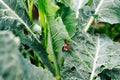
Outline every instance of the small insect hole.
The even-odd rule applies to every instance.
[[[104,68],[106,66],[102,65],[101,64],[101,68]]]
[[[92,74],[90,72],[87,74]]]
[[[73,66],[71,69],[73,71],[77,69]]]

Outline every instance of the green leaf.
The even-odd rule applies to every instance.
[[[57,3],[59,6],[60,8],[58,12],[59,14],[58,15],[60,15],[62,19],[63,22],[66,28],[68,33],[71,38],[75,34],[76,31],[76,27],[78,25],[78,21],[76,17],[76,12],[78,10],[78,8],[75,8],[76,6],[75,6],[75,2],[77,2],[77,1],[72,1],[73,4],[72,4],[72,6],[69,6],[69,7],[65,5],[64,5],[64,3]],[[80,2],[80,1],[79,1]],[[78,7],[78,6],[77,7]]]
[[[60,12],[61,10],[60,16],[61,14],[62,20],[63,22],[66,27],[67,30],[70,37],[73,37],[76,31],[76,27],[78,23],[78,20],[76,19],[76,15],[75,11],[74,11],[68,7],[62,6]]]
[[[48,0],[42,1],[44,0],[38,0],[38,7],[40,18],[40,23],[41,23],[44,30],[43,32],[44,38],[43,39],[45,48],[47,46],[47,42],[48,32],[47,34],[48,30],[48,27],[46,27],[50,25],[48,24],[50,19],[49,18],[49,17],[53,17],[54,20],[55,15],[56,11],[60,8],[58,6],[54,4],[54,1]],[[47,21],[46,22],[46,20],[47,20]]]
[[[111,41],[109,38],[103,35],[100,35],[96,36],[90,35],[86,33],[80,32],[82,33],[78,33],[72,38],[76,41],[77,45],[71,44],[72,49],[71,49],[70,53],[66,53],[65,61],[63,69],[61,73],[65,75],[62,75],[62,80],[72,79],[85,80],[98,80],[95,78],[100,76],[99,75],[102,71],[106,69],[110,69],[119,68],[120,66],[120,44],[116,42]]]
[[[55,79],[49,71],[44,69],[40,67],[37,67],[33,65],[29,62],[23,58],[23,57],[20,53],[18,49],[19,47],[19,42],[20,44],[19,38],[15,37],[11,32],[7,31],[1,31],[0,34],[0,45],[1,43],[0,48],[0,79],[3,80],[42,80],[40,79],[45,80],[55,80]]]
[[[55,64],[54,60],[55,61],[56,58],[56,62],[58,65],[58,70],[60,68],[60,64],[62,64],[57,62],[60,62],[59,59],[61,60],[61,57],[57,55],[63,55],[59,53],[62,51],[62,48],[64,44],[64,40],[66,40],[70,41],[71,40],[68,34],[62,21],[61,18],[59,18],[56,20],[52,18],[51,18],[47,21],[49,21],[49,26],[50,24],[48,31],[48,42],[47,49],[46,47],[48,54],[49,52],[49,55],[54,63]],[[56,66],[57,68],[57,65]]]
[[[53,46],[55,52],[57,52],[61,51],[62,47],[64,43],[64,40],[69,40],[70,42],[70,38],[68,34],[62,21],[60,17],[56,20],[55,19],[56,23],[51,21],[50,22],[51,26],[50,24],[50,29],[51,33],[50,31],[51,35],[51,38]]]
[[[44,32],[44,35],[47,35],[47,40],[45,37],[45,39],[47,42],[47,46],[45,47],[47,51],[48,55],[49,53],[49,57],[51,61],[52,62],[53,62],[55,68],[55,72],[57,72],[54,74],[59,76],[59,71],[60,67],[58,66],[60,66],[58,62],[61,62],[58,60],[59,56],[57,55],[61,54],[58,52],[61,52],[64,42],[65,39],[69,41],[70,41],[70,38],[66,29],[60,17],[57,17],[56,19],[56,13],[59,8],[53,1],[49,0],[45,0],[44,3],[42,2],[44,1],[40,1],[39,6],[39,7],[43,9],[40,9],[40,13],[46,17],[44,17],[45,19],[43,20],[47,20],[45,22],[46,25],[42,25],[44,29],[45,30],[48,32]],[[42,5],[42,8],[40,4],[45,4],[44,5],[44,8]]]

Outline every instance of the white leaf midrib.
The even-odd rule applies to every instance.
[[[95,74],[96,66],[97,63],[95,62],[97,62],[100,49],[100,41],[99,36],[97,40],[96,52],[93,64],[92,72],[90,76],[90,80],[93,80]]]
[[[105,0],[101,0],[96,9],[95,10],[95,14],[97,14],[104,1]]]

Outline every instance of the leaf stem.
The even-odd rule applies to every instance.
[[[93,65],[92,72],[90,76],[90,80],[93,80],[95,74],[96,66],[98,58],[98,56],[100,49],[100,41],[99,36],[97,40],[98,43],[96,47],[96,52]]]
[[[87,31],[93,22],[94,21],[94,17],[92,15],[88,23],[85,27],[84,31],[87,32]]]
[[[88,23],[85,27],[84,31],[87,32],[87,31],[91,25],[95,18],[92,16],[91,17]],[[104,0],[101,0],[96,9],[95,10],[94,16],[95,15],[98,13],[98,12],[100,8],[103,3]]]

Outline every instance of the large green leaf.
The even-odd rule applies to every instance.
[[[78,19],[77,21],[76,16],[75,10],[74,12],[70,7],[60,6],[61,7],[60,12],[60,14],[62,18],[62,20],[65,26],[67,31],[69,32],[67,33],[71,36],[69,37],[73,37],[76,31],[76,27],[78,23]]]
[[[58,0],[56,1],[60,8],[58,12],[59,14],[57,15],[60,15],[65,26],[67,31],[68,31],[69,36],[72,37],[74,35],[76,31],[76,27],[78,23],[78,21],[76,17],[76,12],[75,11],[77,10],[73,9],[73,5],[75,4],[73,4],[70,6],[66,6],[65,3]],[[70,1],[65,1],[69,3],[69,2],[73,2],[69,0]],[[64,1],[65,0],[63,0],[63,1]],[[75,7],[75,6],[74,5],[74,7]]]
[[[49,71],[41,68],[42,67],[36,67],[29,62],[23,58],[23,57],[20,53],[18,49],[19,47],[19,42],[20,44],[19,38],[15,37],[11,32],[5,31],[1,31],[0,34],[0,45],[1,43],[0,48],[0,80],[42,80],[40,79],[45,80],[55,80],[55,79]]]
[[[115,68],[119,68],[120,66],[120,44],[116,42],[111,41],[109,38],[103,35],[101,35],[95,36],[84,33],[77,33],[73,38],[77,43],[77,45],[71,45],[72,49],[70,52],[71,53],[66,53],[66,56],[64,66],[61,74],[65,74],[63,75],[62,76],[62,80],[66,80],[70,79],[75,80],[75,79],[82,80],[99,80],[96,78],[101,77],[97,74],[100,74],[103,70],[108,69],[110,70]],[[113,78],[113,76],[109,76],[112,78]],[[103,79],[98,79],[101,80]]]
[[[54,64],[56,72],[56,75],[59,75],[59,67],[58,58],[61,57],[57,55],[61,54],[58,52],[61,52],[64,42],[64,40],[70,40],[70,38],[66,29],[60,17],[56,17],[58,18],[54,17],[57,15],[55,15],[57,10],[59,9],[57,5],[55,5],[55,3],[53,1],[49,0],[45,0],[44,3],[42,3],[42,0],[41,3],[42,4],[45,4],[41,7],[39,3],[40,8],[45,8],[40,10],[42,15],[46,16],[45,17],[46,26],[42,25],[44,29],[46,29],[48,32],[45,33],[44,31],[44,36],[45,34],[47,35],[47,39],[45,40],[47,40],[47,44],[46,49],[48,53],[51,60]]]

